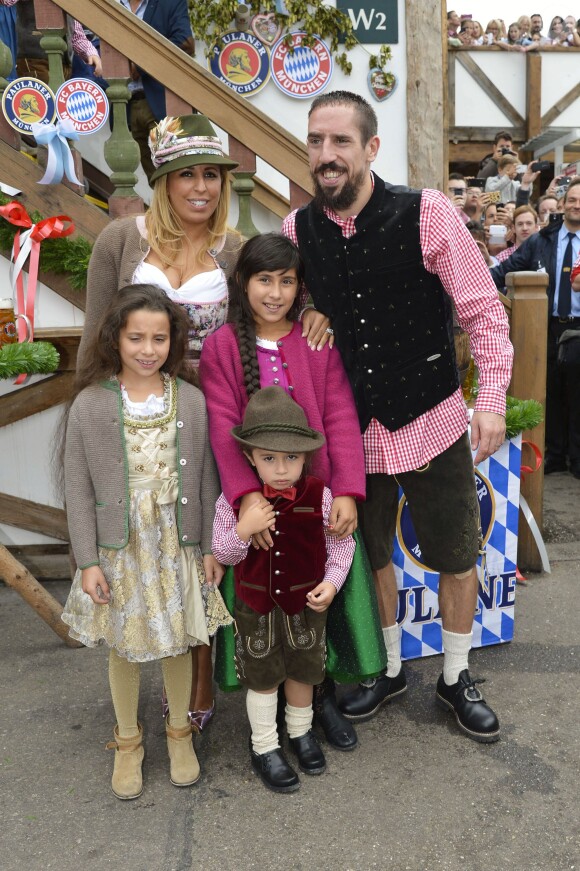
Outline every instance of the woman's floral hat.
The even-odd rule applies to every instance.
[[[238,163],[230,159],[224,152],[221,141],[206,116],[199,114],[185,116],[164,118],[150,131],[149,142],[153,163],[155,170],[150,179],[151,184],[167,173],[191,166],[202,164],[223,165],[230,169],[237,167]]]

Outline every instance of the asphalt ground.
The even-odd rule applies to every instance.
[[[439,656],[407,663],[409,693],[358,728],[360,746],[352,753],[327,752],[328,771],[321,777],[302,777],[301,790],[288,796],[269,793],[249,769],[248,732],[243,694],[218,695],[218,711],[212,724],[195,741],[203,776],[193,788],[177,789],[170,784],[163,723],[160,713],[161,671],[157,662],[142,668],[140,717],[145,729],[144,793],[137,801],[119,802],[109,790],[114,753],[103,748],[112,735],[114,716],[107,683],[107,650],[68,649],[12,590],[0,585],[0,803],[0,871],[101,871],[108,868],[123,871],[312,871],[506,871],[569,871],[580,868],[580,683],[579,678],[580,482],[563,473],[546,478],[545,535],[553,573],[530,576],[516,591],[515,639],[508,644],[472,652],[470,673],[488,678],[482,692],[501,718],[501,741],[491,745],[476,744],[459,733],[453,717],[435,706],[434,689],[442,664]],[[46,585],[63,602],[69,584],[56,581]]]

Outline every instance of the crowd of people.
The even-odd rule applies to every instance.
[[[316,97],[309,112],[307,145],[315,199],[286,218],[281,231],[244,241],[227,227],[230,160],[208,120],[200,115],[162,119],[150,132],[153,196],[148,214],[112,221],[95,243],[89,269],[86,319],[73,395],[63,427],[63,470],[71,540],[78,568],[63,615],[72,635],[90,646],[109,645],[109,677],[115,715],[112,791],[122,800],[142,794],[143,727],[138,717],[140,662],[161,660],[171,782],[184,788],[201,776],[191,737],[215,716],[211,643],[217,634],[216,678],[246,687],[251,767],[268,789],[291,793],[300,786],[299,773],[321,775],[327,765],[314,722],[334,750],[353,751],[359,743],[355,726],[408,691],[397,616],[397,588],[392,559],[400,486],[404,488],[425,563],[440,573],[443,663],[434,698],[468,738],[485,743],[499,740],[500,722],[468,670],[478,583],[476,565],[482,544],[473,468],[504,444],[505,400],[513,355],[506,316],[490,273],[458,211],[441,191],[416,191],[384,182],[371,168],[380,147],[375,110],[359,95],[339,90]],[[479,391],[470,427],[455,362],[451,300],[460,323],[468,331],[479,372]],[[356,685],[337,699],[334,678]],[[296,765],[282,751],[284,731]]]
[[[497,46],[502,49],[521,51],[526,51],[556,47],[580,47],[580,20],[573,15],[568,15],[564,18],[557,15],[552,18],[547,33],[543,34],[544,26],[542,16],[538,14],[520,16],[517,21],[508,24],[502,19],[498,18],[490,20],[484,29],[481,23],[473,19],[472,15],[461,15],[452,9],[447,14],[447,33],[449,46]]]
[[[580,479],[580,363],[569,358],[564,366],[558,355],[563,333],[580,328],[580,298],[572,290],[580,289],[579,268],[573,268],[580,255],[580,176],[562,175],[553,177],[543,192],[534,193],[534,184],[551,165],[540,161],[522,165],[509,132],[500,130],[495,136],[492,151],[483,158],[476,177],[465,177],[458,173],[450,173],[447,193],[459,216],[473,236],[499,290],[505,292],[505,277],[509,272],[538,271],[548,274],[548,358],[546,404],[546,443],[544,473],[567,472]]]

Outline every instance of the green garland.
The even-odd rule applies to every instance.
[[[43,271],[67,276],[72,288],[76,290],[82,290],[86,288],[88,266],[93,245],[84,237],[78,236],[74,238],[66,237],[45,240],[41,243],[39,269]],[[15,234],[18,228],[6,220],[0,220],[0,249],[4,251],[11,251]],[[30,215],[31,220],[36,224],[44,217],[34,210]],[[0,193],[0,205],[5,205],[14,200]]]
[[[0,347],[0,380],[16,377],[20,374],[49,374],[57,369],[60,358],[58,351],[51,343],[40,341],[39,342],[6,344]]]
[[[543,420],[543,409],[541,403],[533,399],[523,400],[508,396],[506,398],[506,438],[509,439],[514,437],[524,431],[534,429]]]
[[[519,399],[507,395],[506,400],[506,439],[511,439],[524,431],[534,429],[543,419],[543,407],[539,401],[531,399]],[[474,402],[477,397],[479,389],[477,368],[473,367],[471,382],[464,385],[464,397],[468,403]]]

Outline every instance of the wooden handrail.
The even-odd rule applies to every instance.
[[[110,45],[127,57],[190,105],[209,117],[214,123],[241,142],[294,183],[311,193],[312,187],[304,145],[265,114],[237,95],[194,60],[126,9],[116,0],[56,0],[56,5],[88,27]]]

